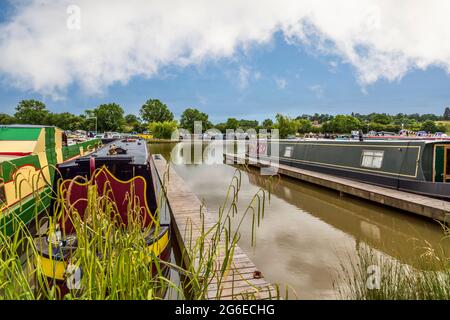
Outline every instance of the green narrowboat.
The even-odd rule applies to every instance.
[[[250,146],[248,153],[252,156],[258,155],[262,159],[274,161],[286,165],[343,177],[364,182],[410,192],[441,198],[450,199],[450,140],[444,140],[402,140],[368,140],[364,141],[350,140],[345,141],[329,140],[284,140],[265,142],[260,142],[257,148]]]
[[[18,224],[22,222],[27,224],[35,217],[48,208],[52,195],[52,185],[54,178],[56,165],[89,153],[93,151],[101,145],[101,141],[97,139],[89,140],[81,143],[68,146],[67,138],[61,129],[49,126],[18,125],[0,126],[0,231],[9,235],[13,233]]]

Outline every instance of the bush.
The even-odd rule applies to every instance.
[[[177,123],[174,121],[166,121],[162,122],[152,122],[149,126],[149,130],[155,138],[162,139],[171,139],[172,135],[175,130],[177,130]]]
[[[428,121],[423,122],[421,126],[421,130],[428,132],[434,133],[438,131],[438,129],[434,121],[430,120],[426,120]]]
[[[344,133],[348,133],[353,130],[358,130],[363,128],[364,127],[360,120],[352,116],[342,115],[336,115],[332,120],[327,122],[323,124],[323,129],[325,132]]]
[[[300,125],[298,120],[294,120],[288,117],[281,114],[277,114],[276,117],[276,123],[275,128],[279,130],[279,138],[284,139],[288,137],[290,135],[294,135],[296,134],[298,130]]]
[[[438,132],[443,132],[445,133],[450,132],[450,125],[440,124],[438,124],[437,129]]]

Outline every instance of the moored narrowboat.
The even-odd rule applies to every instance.
[[[91,154],[58,165],[54,183],[54,193],[58,195],[53,201],[51,207],[51,214],[56,220],[58,229],[48,228],[41,236],[36,238],[35,242],[39,255],[37,263],[41,266],[45,276],[58,286],[63,296],[71,289],[80,289],[79,285],[82,274],[82,269],[77,274],[71,263],[73,257],[78,249],[78,234],[81,224],[91,229],[92,219],[92,214],[100,214],[92,211],[89,202],[104,199],[105,212],[110,212],[110,216],[103,217],[103,221],[112,219],[117,226],[126,233],[130,226],[140,226],[140,230],[145,238],[146,249],[144,254],[157,257],[158,261],[169,261],[171,253],[170,238],[170,218],[159,215],[157,199],[157,187],[152,176],[151,165],[146,143],[140,139],[127,138],[107,145]],[[156,266],[149,261],[151,274],[159,274],[168,275],[169,269],[166,265]],[[99,255],[98,259],[111,258]],[[78,219],[79,225],[73,222]]]
[[[97,139],[90,140],[69,146],[67,142],[67,138],[61,129],[49,126],[20,125],[0,126],[0,231],[10,235],[14,232],[15,227],[20,223],[28,224],[32,219],[48,208],[52,197],[52,184],[55,174],[56,165],[92,152],[101,145],[101,141]]]
[[[326,140],[312,140],[306,141],[280,140],[278,141],[260,142],[258,148],[249,147],[249,156],[257,156],[263,160],[270,160],[286,165],[333,175],[400,190],[441,198],[450,199],[450,141],[387,140],[346,141]]]

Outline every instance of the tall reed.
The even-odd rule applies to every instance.
[[[371,300],[450,300],[450,257],[437,253],[429,244],[425,243],[421,254],[416,257],[416,268],[398,261],[364,245],[359,247],[356,260],[350,258],[346,261],[341,261],[341,268],[335,279],[335,285],[340,297],[344,299]],[[442,225],[444,231],[442,241],[442,246],[448,246],[450,239],[449,230],[446,225]],[[444,254],[447,250],[441,250]]]
[[[251,215],[254,231],[263,218],[266,195],[264,190],[260,190],[240,218],[237,212],[237,204],[241,181],[240,172],[237,170],[227,191],[225,203],[219,210],[219,219],[213,227],[203,224],[201,234],[183,254],[200,258],[180,267],[172,262],[163,261],[148,249],[146,238],[150,233],[158,233],[158,228],[142,228],[142,222],[138,213],[139,203],[133,192],[129,195],[128,224],[125,229],[120,223],[120,216],[114,203],[105,193],[99,195],[93,181],[78,177],[88,184],[87,208],[84,214],[80,214],[68,199],[55,194],[53,211],[57,214],[50,216],[47,211],[36,223],[38,230],[47,229],[48,233],[40,236],[51,235],[62,228],[59,224],[62,218],[71,220],[75,231],[76,239],[67,236],[69,241],[64,245],[64,251],[69,252],[70,260],[65,261],[68,279],[76,278],[67,293],[61,291],[57,281],[46,276],[39,262],[40,255],[37,249],[35,236],[18,218],[15,224],[15,234],[10,238],[0,231],[0,299],[162,299],[168,289],[178,293],[179,298],[186,296],[190,299],[203,299],[211,296],[211,282],[214,278],[219,282],[227,276],[233,260],[235,248],[240,236],[239,230],[245,216]],[[167,269],[173,269],[188,280],[182,283],[177,283],[171,280],[167,273]],[[153,214],[155,218],[153,226],[159,226],[159,211],[165,195],[162,191],[158,198],[158,209]],[[253,292],[245,293],[246,298],[255,298],[261,289],[256,287]],[[232,220],[239,217],[238,228],[231,230]],[[220,284],[215,294],[216,298],[221,298]],[[219,257],[224,257],[220,266],[215,265]],[[200,207],[199,214],[203,215],[204,207]],[[40,201],[37,193],[35,201]],[[81,269],[81,277],[76,277]]]
[[[267,199],[270,194],[262,188],[257,191],[247,206],[240,213],[238,208],[239,194],[241,187],[242,174],[241,170],[235,170],[234,174],[228,187],[222,204],[219,208],[217,218],[213,223],[205,218],[206,206],[202,204],[199,211],[200,223],[188,222],[182,231],[186,244],[181,253],[181,261],[186,268],[181,272],[184,276],[184,286],[188,289],[186,293],[190,299],[202,299],[214,297],[219,300],[223,293],[222,283],[226,280],[233,266],[236,247],[241,236],[240,231],[242,225],[247,218],[251,219],[252,223],[251,233],[252,245],[255,245],[255,238],[256,230],[263,218]],[[255,286],[238,272],[234,279],[246,281],[250,289],[246,292],[234,294],[234,287],[231,288],[234,298],[256,299],[265,292],[274,293],[273,288]],[[163,178],[165,186],[170,178],[168,168]],[[277,285],[275,285],[276,292],[271,298],[276,299],[280,298]]]

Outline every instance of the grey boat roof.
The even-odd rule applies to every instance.
[[[58,167],[64,168],[65,167],[72,166],[80,162],[85,162],[89,161],[91,157],[103,162],[112,161],[124,161],[129,163],[133,165],[147,165],[148,155],[149,157],[146,141],[141,139],[133,139],[134,141],[125,139],[121,140],[117,140],[106,145],[95,152],[85,156],[80,157],[62,164]],[[111,147],[121,148],[127,151],[125,154],[118,154],[110,155],[109,151]]]
[[[363,143],[369,143],[378,144],[383,143],[388,144],[401,143],[405,144],[409,143],[424,144],[450,144],[450,139],[435,139],[437,140],[422,139],[365,139],[362,141],[355,139],[350,140],[342,139],[343,140],[337,139],[318,139],[311,138],[307,139],[280,139],[279,141],[283,143],[309,142],[332,143],[352,143],[356,144]]]

